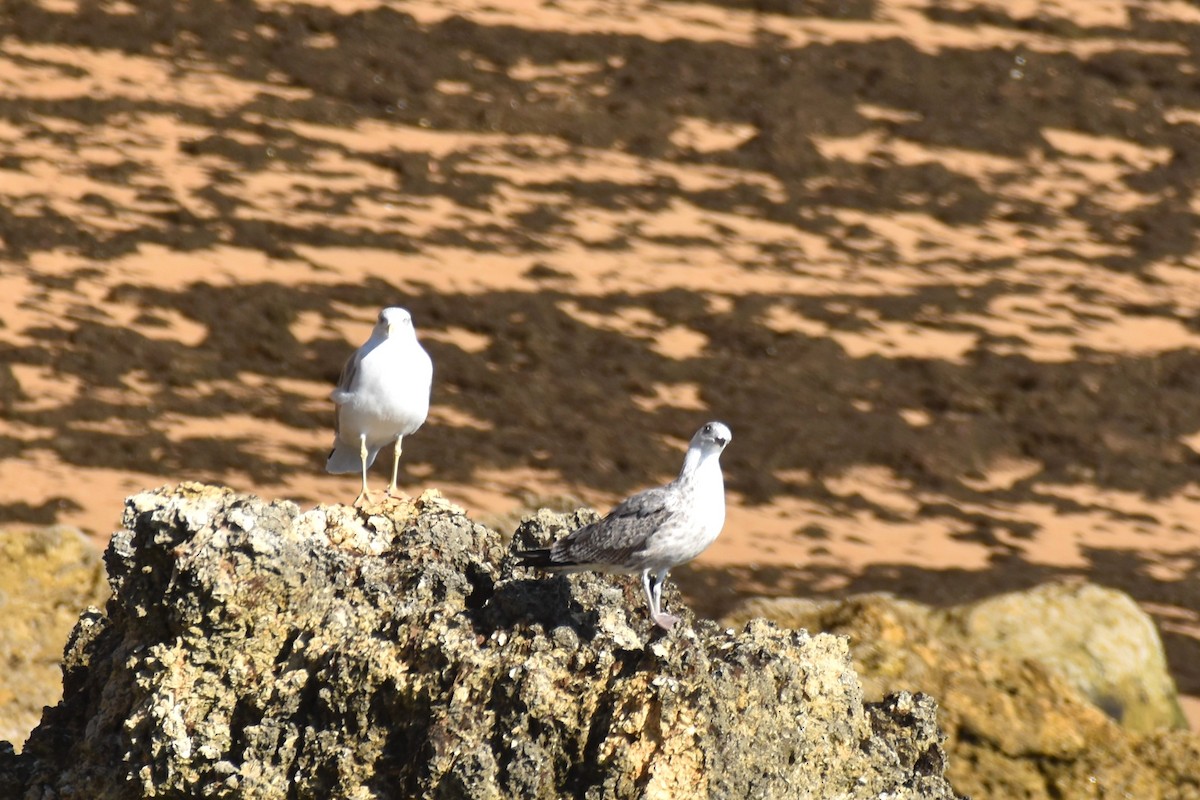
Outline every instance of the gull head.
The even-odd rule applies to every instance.
[[[728,426],[718,421],[713,421],[705,424],[695,433],[691,440],[690,447],[700,450],[701,454],[705,456],[720,454],[732,438],[732,434]]]
[[[414,333],[412,317],[409,311],[400,307],[388,307],[380,311],[375,329],[389,335],[405,332]]]

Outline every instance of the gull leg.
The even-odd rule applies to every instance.
[[[360,434],[360,457],[362,468],[362,488],[360,494],[354,502],[354,506],[358,507],[366,503],[372,502],[367,486],[367,463],[368,451],[366,441],[366,433]]]
[[[662,608],[662,594],[663,584],[667,582],[667,571],[662,568],[654,578],[654,609],[659,614],[653,619],[659,626],[668,631],[675,627],[675,623],[679,622],[679,618],[673,614],[664,614]]]
[[[642,583],[647,599],[650,612],[652,618],[656,617],[657,611],[654,596],[653,588],[650,575],[651,571],[648,569],[644,569],[641,574]]]
[[[646,593],[650,606],[651,617],[654,623],[665,630],[669,630],[679,621],[679,617],[661,612],[661,593],[667,570],[661,570],[651,579],[651,570],[647,569],[642,572],[643,587]]]
[[[402,450],[402,435],[398,435],[395,442],[393,465],[392,478],[387,491],[387,496],[392,497],[397,491],[397,484],[398,466]]]

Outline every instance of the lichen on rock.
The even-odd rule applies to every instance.
[[[515,568],[500,534],[472,521],[436,493],[359,512],[336,505],[310,511],[195,483],[130,497],[123,530],[114,537],[105,556],[114,593],[106,611],[81,617],[66,653],[63,702],[48,712],[20,755],[0,753],[0,788],[20,788],[28,798],[257,797],[381,798],[386,797],[644,797],[951,798],[933,703],[926,697],[903,695],[865,706],[844,638],[751,622],[738,632],[688,617],[669,635],[656,631],[646,618],[635,582],[605,575],[543,576]],[[526,519],[516,537],[523,544],[544,543],[591,515],[541,513]]]

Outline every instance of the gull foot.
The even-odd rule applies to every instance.
[[[652,619],[655,623],[657,625],[665,630],[671,630],[674,625],[680,621],[679,617],[674,615],[663,613],[661,613],[656,615],[652,614]]]
[[[374,502],[369,492],[365,490],[358,495],[353,504],[354,507],[359,508],[367,504]]]

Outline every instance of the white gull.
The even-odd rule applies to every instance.
[[[345,365],[331,398],[336,406],[334,446],[327,459],[326,470],[331,473],[362,472],[362,490],[354,505],[371,500],[367,487],[367,472],[382,447],[395,442],[392,479],[387,492],[389,496],[397,492],[397,475],[403,437],[414,433],[425,421],[429,407],[432,378],[432,361],[418,341],[410,313],[403,308],[391,307],[382,310],[368,340],[354,352]]]

